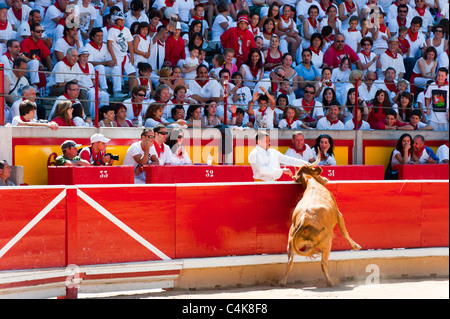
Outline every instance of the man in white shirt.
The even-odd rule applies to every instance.
[[[436,155],[438,157],[439,161],[439,163],[449,163],[449,143],[447,142],[439,147],[437,150]]]
[[[135,184],[144,184],[146,180],[146,175],[142,168],[143,165],[159,165],[158,158],[156,152],[152,152],[152,147],[154,142],[155,134],[152,128],[145,128],[141,133],[141,140],[132,144],[128,149],[123,163],[124,166],[133,166],[135,169],[135,175],[134,180]]]
[[[5,102],[11,106],[16,100],[20,99],[20,93],[23,87],[30,85],[25,76],[27,69],[27,64],[24,59],[19,57],[15,59],[12,70],[5,71],[4,76],[4,82]]]
[[[220,87],[219,83],[215,80],[209,78],[208,70],[206,66],[202,65],[197,67],[197,76],[195,80],[189,82],[189,89],[192,94],[190,98],[194,99],[196,101],[204,103],[210,99],[212,99],[219,103],[220,91]]]
[[[338,117],[340,110],[339,106],[334,105],[330,105],[328,109],[328,112],[326,116],[321,118],[317,123],[317,129],[320,130],[340,130],[344,129],[344,125],[338,118]]]
[[[298,167],[305,165],[309,165],[309,163],[301,159],[298,159],[284,155],[278,151],[270,148],[270,139],[269,134],[263,131],[259,131],[256,135],[256,146],[249,155],[248,160],[252,168],[255,181],[276,181],[284,174],[289,174],[292,178],[293,174],[289,168],[281,168],[280,164],[288,165]]]
[[[303,160],[307,162],[314,162],[314,158],[311,149],[309,145],[305,143],[304,136],[303,132],[299,131],[295,131],[292,136],[292,144],[288,150],[286,151],[285,155],[288,156]]]
[[[129,28],[130,28],[133,23],[136,22],[145,22],[149,23],[149,20],[144,10],[144,5],[142,1],[143,0],[132,0],[130,4],[130,9],[125,15],[125,26]]]
[[[180,164],[180,160],[177,156],[173,154],[169,146],[165,142],[167,139],[168,132],[166,126],[162,124],[157,124],[153,129],[155,135],[155,139],[151,148],[150,153],[157,155],[159,161],[159,165],[163,166],[164,165],[170,165],[174,164],[175,165]]]
[[[65,11],[69,3],[69,0],[56,0],[59,6],[55,6],[55,4],[50,6],[43,16],[44,18],[42,25],[47,34],[47,37],[52,37],[57,25],[60,18],[62,18]]]
[[[57,63],[53,69],[53,74],[52,72],[50,76],[48,85],[50,89],[50,95],[55,96],[61,95],[64,91],[64,87],[66,83],[73,80],[77,80],[77,74],[75,74],[76,67],[75,66],[78,60],[78,49],[71,48],[67,50],[65,58]]]
[[[380,60],[382,68],[383,75],[385,78],[385,72],[387,68],[391,67],[395,69],[397,75],[397,79],[402,79],[406,71],[402,56],[398,52],[399,43],[397,37],[391,37],[388,42],[388,50],[380,56]]]
[[[30,11],[32,10],[28,5],[24,4],[23,5],[23,0],[13,0],[12,3],[11,7],[8,11],[7,18],[10,23],[11,23],[14,30],[17,31],[19,26],[24,22],[28,21]],[[15,15],[20,15],[20,19]]]

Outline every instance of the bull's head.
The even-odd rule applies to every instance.
[[[319,151],[318,157],[316,161],[310,165],[304,165],[300,167],[293,178],[297,183],[302,183],[303,187],[306,189],[307,180],[310,178],[314,178],[317,182],[323,185],[324,185],[328,183],[328,179],[320,175],[322,172],[322,168],[318,167],[317,166],[321,160],[320,153]]]

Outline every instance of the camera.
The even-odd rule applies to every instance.
[[[112,155],[111,153],[107,153],[106,155],[105,153],[105,156],[109,155],[112,161],[113,160],[118,161],[119,159],[119,155]]]

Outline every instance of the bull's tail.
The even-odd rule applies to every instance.
[[[317,248],[312,245],[312,239],[319,235],[319,233],[324,229],[319,229],[311,225],[305,221],[305,214],[301,219],[299,224],[291,236],[292,236],[292,247],[297,254],[300,255],[312,258],[316,258],[320,252]]]

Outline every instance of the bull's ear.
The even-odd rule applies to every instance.
[[[321,167],[316,167],[314,170],[315,174],[320,175],[323,171]]]

